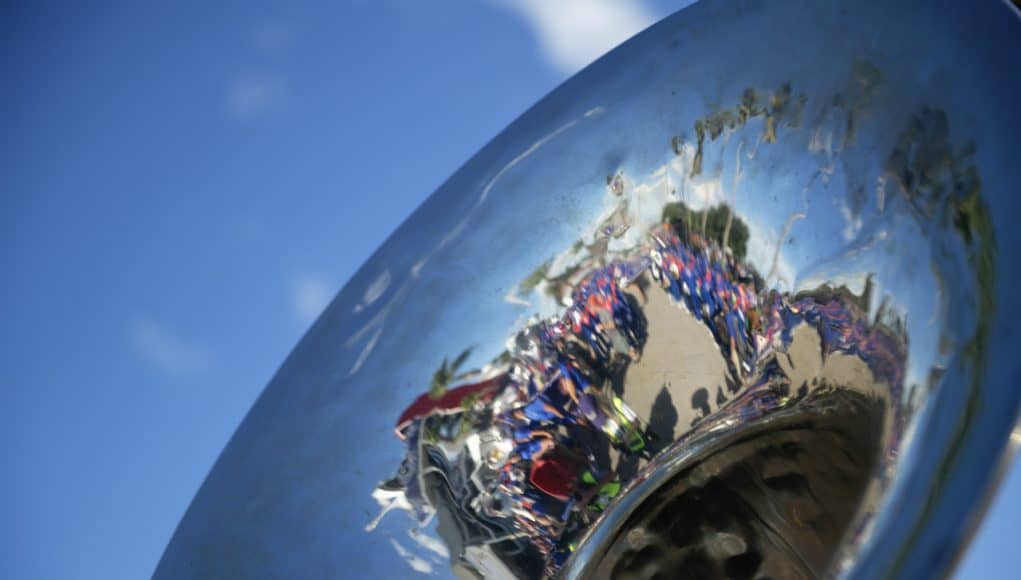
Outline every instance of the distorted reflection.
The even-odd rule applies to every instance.
[[[933,577],[948,575],[978,516],[1018,410],[1016,328],[1006,306],[1018,282],[1016,212],[1017,81],[991,74],[1020,39],[998,3],[873,2],[702,2],[649,29],[545,98],[465,164],[380,249],[343,290],[287,360],[222,455],[166,550],[157,577],[406,577],[413,572],[465,578],[696,578]]]
[[[439,533],[449,547],[455,569],[529,577],[554,574],[574,548],[577,540],[648,460],[677,440],[728,422],[747,423],[776,410],[841,389],[888,408],[902,387],[907,342],[903,325],[880,310],[873,321],[867,317],[871,280],[859,296],[842,285],[791,295],[764,288],[762,276],[742,260],[744,238],[733,244],[732,231],[748,231],[739,218],[727,218],[723,231],[708,225],[712,211],[695,212],[678,203],[664,208],[664,222],[647,232],[647,241],[635,249],[570,272],[552,291],[567,288],[566,306],[558,316],[533,321],[510,338],[507,350],[482,370],[458,374],[469,350],[438,368],[431,387],[400,416],[395,431],[408,450],[396,476],[380,485],[374,494],[383,507],[402,506],[423,524],[435,516]],[[830,536],[830,552],[850,516],[845,514]],[[874,454],[858,453],[859,467],[872,463]],[[778,448],[802,444],[796,434]],[[865,484],[859,480],[849,488],[860,496]],[[869,469],[858,469],[858,479],[867,480]],[[612,178],[610,189],[622,187]]]
[[[773,92],[745,90],[738,104],[695,120],[692,138],[672,140],[673,160],[652,175],[667,186],[630,185],[622,170],[607,176],[603,210],[590,231],[521,281],[521,295],[541,294],[553,307],[514,328],[504,351],[479,370],[462,371],[472,349],[442,361],[429,386],[399,417],[395,432],[407,447],[398,474],[373,492],[383,511],[369,530],[394,506],[409,511],[420,527],[432,524],[447,546],[454,571],[466,576],[531,577],[556,575],[603,520],[613,519],[597,550],[580,559],[590,575],[648,577],[657,573],[728,577],[816,577],[836,560],[843,540],[858,546],[873,524],[918,394],[905,391],[909,348],[906,316],[869,274],[839,266],[836,277],[822,261],[794,287],[781,252],[793,224],[807,214],[792,212],[777,240],[753,239],[751,226],[720,193],[722,169],[702,176],[706,162],[722,164],[729,143],[735,143],[731,191],[737,192],[746,165],[787,132],[799,130],[807,99],[785,84]],[[994,250],[970,147],[951,144],[945,112],[924,107],[900,134],[870,203],[860,189],[849,191],[843,206],[845,261],[874,252],[894,252],[883,222],[903,213],[934,237],[946,255],[966,246],[981,257]],[[824,100],[803,145],[818,163],[805,188],[829,182],[837,158],[854,143],[858,116],[864,115],[883,76],[870,63],[856,62],[844,94]],[[984,294],[991,286],[981,258],[974,274],[957,281]],[[632,491],[646,501],[609,516]],[[676,172],[695,199],[678,195],[668,178]],[[661,488],[635,492],[648,479]],[[941,370],[932,365],[930,386]]]

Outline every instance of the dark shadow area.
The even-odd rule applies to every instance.
[[[594,429],[576,429],[571,430],[571,436],[580,444],[582,448],[590,451],[595,459],[595,465],[608,466],[612,465],[610,454],[610,444],[609,439]]]
[[[640,467],[641,459],[638,455],[630,454],[625,454],[620,457],[620,459],[616,469],[617,474],[621,481],[628,481],[636,475]]]
[[[692,425],[703,419],[711,414],[711,409],[709,403],[709,391],[704,387],[697,389],[692,395],[691,400],[691,409],[700,412],[692,421]]]
[[[629,311],[633,313],[634,319],[631,323],[631,332],[633,332],[636,343],[636,349],[641,355],[648,337],[648,321],[643,308],[636,297],[626,292],[621,294],[623,300],[627,303]],[[643,275],[640,279],[645,277]]]
[[[667,384],[663,384],[653,404],[649,419],[649,430],[656,436],[648,441],[647,445],[651,454],[656,454],[672,444],[676,437],[675,430],[679,417]]]
[[[712,449],[654,491],[628,518],[593,569],[595,578],[824,578],[836,550],[855,517],[879,455],[885,402],[855,392],[829,390],[805,398],[797,412]]]
[[[610,384],[610,388],[612,389],[613,393],[622,398],[624,397],[627,370],[626,366],[616,372],[612,373],[609,378]]]
[[[728,400],[723,391],[722,387],[717,386],[717,391],[715,401],[718,408],[722,407]]]
[[[728,372],[725,378],[726,387],[728,392],[733,395],[737,393],[742,389],[742,384],[739,380],[734,378],[731,373]]]

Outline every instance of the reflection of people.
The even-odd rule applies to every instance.
[[[557,381],[557,387],[560,393],[567,396],[576,406],[579,402],[578,389],[571,377],[569,373],[562,372],[559,381]],[[564,366],[562,362],[561,369],[564,370]]]
[[[726,413],[758,415],[787,402],[786,391],[765,392],[786,378],[770,352],[790,343],[794,326],[807,322],[818,330],[825,349],[853,353],[894,378],[890,384],[900,384],[903,361],[895,340],[861,322],[863,315],[841,298],[788,298],[776,292],[758,295],[757,280],[729,251],[693,232],[682,239],[665,225],[635,259],[615,261],[587,273],[570,294],[570,305],[560,317],[531,321],[527,328],[516,334],[503,363],[510,367],[498,392],[463,409],[464,415],[449,415],[450,437],[431,450],[452,460],[440,469],[454,471],[448,482],[467,482],[457,493],[476,500],[469,505],[528,538],[527,548],[555,567],[569,550],[571,534],[588,523],[588,511],[604,510],[621,489],[611,464],[597,461],[587,446],[594,438],[632,456],[649,457],[639,416],[609,387],[611,380],[639,358],[648,338],[645,315],[625,288],[633,284],[644,303],[650,299],[635,281],[647,269],[665,293],[710,333],[734,378],[741,381],[755,370],[757,379],[745,382],[744,392],[731,399]],[[490,456],[485,445],[493,445],[491,438],[475,452],[486,463],[467,477],[455,472],[471,462],[454,461],[452,448],[473,436],[497,438],[500,453]],[[703,418],[713,413],[708,389],[695,391],[690,402]],[[418,435],[408,436],[409,460],[419,457]],[[409,480],[407,498],[415,508],[417,474]],[[408,432],[417,434],[418,416]],[[718,391],[716,406],[726,401]],[[462,426],[474,430],[464,437]]]
[[[516,427],[513,434],[516,445],[513,450],[512,455],[512,462],[520,459],[531,461],[540,457],[555,446],[555,441],[552,433],[543,429],[536,428],[531,424]]]
[[[544,456],[532,461],[529,479],[531,483],[548,495],[562,501],[569,501],[572,497],[581,477],[587,466],[584,458],[572,452],[564,446],[559,446]]]
[[[514,418],[522,422],[533,421],[543,421],[556,422],[564,419],[564,414],[555,406],[550,403],[543,397],[537,397],[520,409],[516,409],[513,413]]]

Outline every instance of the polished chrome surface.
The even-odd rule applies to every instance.
[[[1020,342],[1009,305],[1019,281],[1018,158],[1021,141],[1021,29],[1015,9],[1002,2],[823,2],[707,0],[666,19],[587,68],[527,112],[460,169],[384,244],[339,294],[280,369],[212,470],[160,562],[156,577],[407,577],[416,573],[484,577],[925,577],[948,573],[976,522],[1019,413]]]

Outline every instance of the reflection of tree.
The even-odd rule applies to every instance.
[[[558,301],[564,296],[570,293],[573,287],[571,283],[572,278],[578,274],[583,269],[583,264],[576,264],[566,269],[558,276],[552,277],[547,280],[546,292],[548,296]]]
[[[520,289],[523,294],[528,294],[545,278],[549,270],[550,262],[547,261],[539,266],[520,283]]]
[[[981,369],[995,308],[994,294],[995,282],[996,242],[990,213],[982,198],[982,185],[975,160],[976,146],[970,142],[956,146],[950,136],[950,123],[946,112],[940,108],[922,107],[900,133],[895,147],[887,159],[885,167],[886,175],[892,179],[913,209],[926,219],[950,223],[961,237],[975,273],[974,283],[978,309],[978,327],[975,336],[965,345],[964,353],[973,359],[976,369]]]
[[[693,178],[702,173],[703,149],[707,140],[714,141],[726,131],[731,131],[744,127],[750,118],[764,117],[764,129],[761,138],[764,142],[773,143],[777,141],[777,130],[785,121],[787,127],[797,127],[800,123],[801,112],[807,100],[804,94],[793,95],[790,83],[785,83],[777,90],[771,93],[762,92],[750,87],[743,92],[740,104],[727,108],[723,108],[695,121],[694,128],[696,149],[690,173]],[[672,144],[675,152],[680,152],[680,140],[675,138]]]
[[[430,384],[429,395],[434,399],[438,399],[444,394],[451,383],[458,378],[458,372],[470,354],[472,349],[469,347],[461,353],[450,363],[445,357],[439,368],[434,373]]]
[[[940,504],[934,500],[942,494],[960,462],[964,444],[979,415],[987,352],[995,313],[996,244],[989,209],[982,198],[982,185],[975,159],[975,144],[970,142],[958,144],[951,138],[950,119],[942,108],[924,106],[915,113],[899,135],[884,167],[885,177],[893,183],[922,221],[953,228],[964,247],[974,278],[960,277],[957,281],[975,302],[977,319],[974,333],[961,347],[966,374],[970,375],[959,420],[952,426],[945,426],[953,431],[942,461],[935,473],[926,502],[926,507],[908,541],[914,541]],[[901,572],[906,562],[903,557],[893,567],[894,576]],[[949,248],[940,248],[941,256],[951,260]],[[930,385],[940,378],[938,373],[930,377]]]
[[[734,216],[728,235],[727,229],[728,222],[731,218],[729,208],[722,204],[711,207],[706,210],[693,210],[682,202],[675,202],[665,205],[661,216],[663,221],[671,224],[678,233],[683,235],[690,231],[701,231],[706,237],[730,248],[737,260],[743,260],[746,254],[749,231],[747,225],[740,217]]]
[[[857,307],[856,316],[863,318],[870,309],[872,298],[875,291],[875,285],[872,274],[867,274],[861,294],[855,294],[845,283],[838,286],[825,283],[813,289],[793,294],[793,300],[810,299],[816,302],[838,301],[847,305]],[[889,306],[882,301],[876,314],[877,318]]]
[[[976,149],[974,143],[955,144],[950,135],[950,123],[946,112],[940,108],[922,107],[899,134],[896,145],[886,161],[885,171],[914,210],[923,218],[952,226],[959,235],[975,277],[971,280],[963,279],[959,283],[971,285],[970,292],[977,305],[975,333],[960,347],[970,379],[966,385],[964,404],[959,420],[952,426],[953,432],[946,454],[935,475],[928,500],[927,507],[909,541],[913,540],[926,521],[933,517],[938,503],[933,500],[942,493],[953,472],[954,465],[959,463],[967,436],[980,414],[980,400],[996,307],[995,299],[997,248],[991,214],[983,199],[981,182],[975,158]],[[905,563],[903,558],[897,561],[894,574],[900,571]]]

